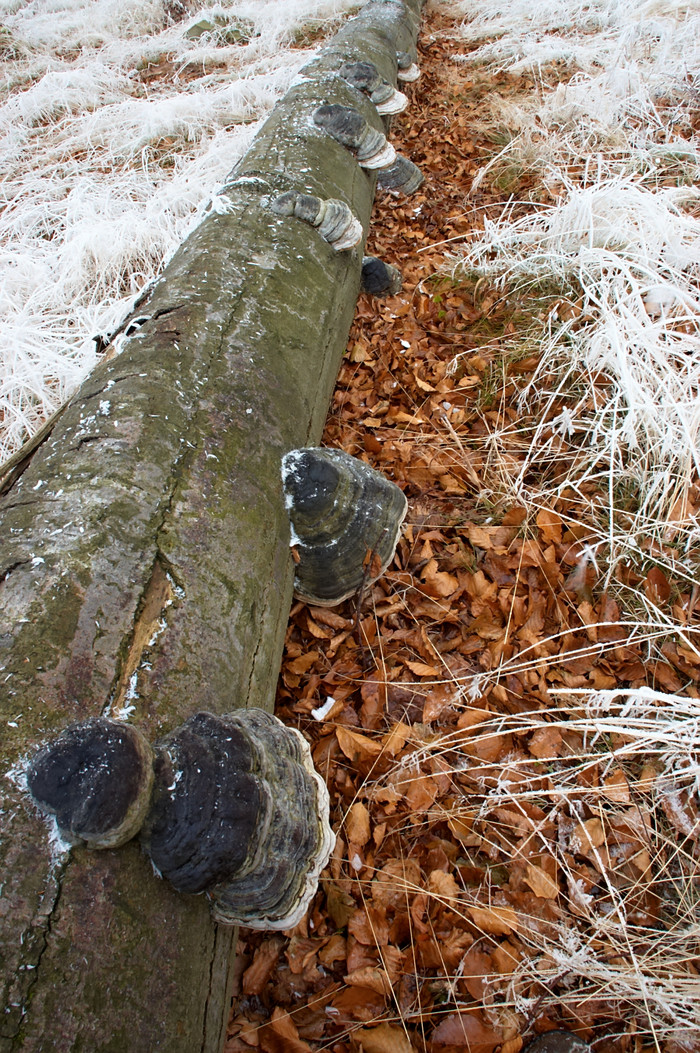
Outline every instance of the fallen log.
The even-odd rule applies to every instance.
[[[280,458],[291,448],[319,441],[361,282],[362,246],[336,251],[313,226],[271,208],[274,199],[291,191],[345,201],[367,233],[375,180],[341,143],[312,122],[318,106],[352,106],[374,129],[385,130],[373,102],[335,72],[343,61],[370,60],[387,80],[395,83],[398,52],[413,51],[422,0],[372,0],[339,33],[279,103],[199,225],[187,238],[107,350],[104,360],[28,452],[6,473],[0,507],[0,644],[2,799],[0,810],[0,953],[3,987],[0,1050],[179,1051],[219,1051],[225,1038],[235,933],[212,922],[205,898],[178,894],[155,875],[135,842],[115,851],[61,850],[25,791],[23,774],[29,754],[73,721],[103,714],[129,719],[153,741],[201,708],[220,713],[242,706],[271,707],[291,600],[292,564],[280,479]]]

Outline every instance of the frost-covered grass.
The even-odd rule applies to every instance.
[[[476,176],[474,192],[504,164],[536,181],[531,196],[539,203],[528,209],[514,201],[452,260],[452,273],[480,275],[523,303],[532,298],[534,323],[528,338],[540,353],[539,366],[519,395],[524,416],[538,421],[521,439],[525,454],[519,470],[508,475],[510,490],[546,508],[566,490],[579,493],[583,510],[593,487],[608,495],[608,509],[595,515],[608,565],[650,551],[650,539],[676,548],[660,557],[691,578],[697,573],[698,510],[694,496],[700,464],[700,222],[698,208],[699,142],[692,125],[698,101],[697,58],[700,53],[700,8],[697,3],[596,0],[592,3],[526,4],[518,0],[511,4],[460,3],[464,36],[475,49],[462,59],[517,70],[528,64],[535,72],[547,61],[554,40],[568,69],[559,84],[551,66],[532,95],[493,104],[494,128],[507,129],[507,144]],[[540,473],[540,485],[533,483],[533,467],[568,459],[571,471]],[[562,300],[574,308],[565,316],[557,313]],[[543,322],[542,305],[554,305]],[[633,503],[621,498],[634,492]]]
[[[464,17],[462,63],[530,75],[532,93],[493,95],[487,129],[497,147],[473,182],[472,194],[507,183],[514,196],[451,256],[446,272],[516,306],[526,326],[497,340],[505,362],[530,355],[538,361],[533,371],[509,374],[517,390],[519,418],[490,424],[487,488],[535,514],[558,509],[566,528],[586,534],[581,556],[565,587],[580,602],[591,586],[616,598],[622,612],[615,628],[626,641],[643,642],[648,663],[662,660],[669,640],[696,657],[699,644],[695,609],[700,568],[700,149],[696,128],[700,81],[700,4],[676,0],[494,1],[466,0],[454,5]],[[498,807],[531,816],[534,805],[558,825],[560,837],[551,854],[566,885],[566,913],[545,932],[532,925],[526,954],[508,979],[489,977],[488,992],[523,1013],[553,1005],[585,1014],[587,1005],[605,1004],[636,1027],[649,1047],[694,1048],[700,1024],[695,958],[700,917],[696,891],[700,745],[697,698],[684,697],[679,678],[679,695],[625,690],[553,694],[547,714],[489,717],[479,734],[501,735],[526,726],[550,739],[559,735],[572,747],[567,753],[536,753],[537,761],[514,750],[512,764],[483,770],[477,819],[481,837],[499,847]],[[471,685],[474,700],[487,682],[535,674],[548,659],[538,641]],[[583,887],[576,853],[602,878],[593,890]],[[575,653],[581,661],[600,653],[592,640]],[[464,819],[475,820],[474,800],[464,801]],[[437,738],[435,749],[450,750],[450,741]],[[479,768],[468,775],[478,789]]]
[[[500,714],[475,710],[475,722],[451,734],[431,735],[419,729],[411,752],[376,783],[379,795],[387,783],[405,795],[414,782],[435,783],[436,802],[427,818],[430,824],[439,813],[461,843],[465,859],[488,857],[495,868],[506,868],[511,880],[495,879],[491,889],[493,911],[509,928],[511,969],[495,968],[486,955],[477,975],[483,979],[482,1003],[489,1021],[503,1023],[506,1008],[530,1023],[550,1006],[563,1009],[572,1026],[584,1028],[606,1011],[618,1028],[605,1030],[608,1038],[636,1032],[650,1048],[695,1049],[700,1020],[700,982],[693,962],[697,959],[700,904],[696,890],[698,819],[697,795],[700,784],[700,704],[697,699],[642,690],[556,691],[546,711]],[[467,882],[454,887],[447,906],[468,924],[475,905],[487,914],[485,898]],[[459,986],[469,974],[469,965],[452,975],[445,969],[455,1003],[460,1004]],[[487,935],[477,944],[485,953],[495,948],[498,941]],[[513,743],[508,756],[495,759],[504,741]],[[407,828],[416,833],[416,816],[407,817]],[[448,792],[438,788],[448,775],[452,778]]]
[[[528,99],[512,104],[494,97],[494,123],[508,128],[508,143],[491,164],[521,160],[538,164],[546,179],[548,167],[584,165],[591,179],[635,171],[647,173],[652,183],[668,171],[679,173],[689,182],[697,179],[700,157],[692,134],[700,90],[700,7],[682,0],[653,0],[641,4],[634,0],[581,2],[528,4],[518,0],[514,4],[487,6],[478,2],[459,3],[458,8],[467,18],[461,32],[472,50],[455,58],[459,61],[517,72],[529,71],[543,86]]]
[[[342,18],[359,6],[356,0],[236,0],[209,5],[177,0],[0,0],[0,317],[0,463],[19,446],[78,385],[96,361],[95,335],[112,332],[140,290],[157,274],[217,187],[246,149],[258,126],[312,54],[316,36],[333,30]]]
[[[513,294],[527,298],[530,289],[548,283],[581,304],[576,317],[558,325],[555,317],[542,335],[540,363],[519,397],[523,410],[544,408],[530,450],[514,483],[516,491],[542,454],[543,436],[558,432],[585,444],[588,464],[579,463],[577,479],[563,480],[559,489],[596,477],[604,491],[614,492],[622,478],[633,483],[641,495],[634,519],[641,534],[653,520],[664,523],[687,495],[700,467],[700,298],[700,220],[687,209],[699,201],[698,191],[686,187],[651,190],[629,177],[583,185],[570,182],[562,172],[562,196],[555,205],[539,207],[514,220],[507,209],[499,221],[487,222],[483,233],[456,266],[456,274],[465,266],[509,288]],[[604,399],[595,388],[602,373],[608,379]],[[568,403],[555,417],[550,411],[567,399]],[[556,373],[558,383],[541,383]],[[591,320],[580,325],[581,314]]]

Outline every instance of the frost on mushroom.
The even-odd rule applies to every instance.
[[[282,460],[282,480],[292,531],[292,542],[300,555],[295,567],[295,592],[298,597],[316,605],[333,607],[382,575],[393,560],[408,502],[399,487],[371,467],[341,450],[309,447],[290,451]]]
[[[319,107],[314,111],[313,118],[315,125],[325,131],[344,147],[352,152],[361,166],[370,169],[380,169],[392,164],[396,158],[396,150],[387,140],[383,133],[371,126],[356,109],[338,104],[328,104]]]
[[[136,728],[104,717],[70,726],[58,738],[38,752],[29,766],[28,787],[40,809],[56,816],[61,832],[74,842],[83,841],[93,848],[117,847],[140,832],[142,844],[158,873],[183,893],[207,893],[216,921],[264,929],[282,929],[294,926],[307,910],[335,841],[329,823],[329,800],[325,785],[313,768],[309,748],[302,736],[263,710],[250,709],[219,716],[202,712],[195,715],[152,748]]]
[[[271,200],[270,207],[276,214],[287,217],[294,217],[303,221],[318,229],[320,235],[337,251],[353,248],[362,240],[363,234],[362,224],[355,216],[347,204],[336,199],[323,200],[315,196],[295,191],[288,191]]]

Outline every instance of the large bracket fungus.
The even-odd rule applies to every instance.
[[[282,460],[282,482],[291,525],[291,542],[297,550],[299,559],[295,566],[295,593],[301,599],[318,606],[335,606],[381,576],[393,560],[408,502],[399,487],[365,463],[341,450],[309,447],[290,451]]]
[[[401,154],[397,154],[391,165],[383,167],[378,174],[378,183],[383,189],[400,191],[407,195],[414,193],[422,184],[425,178],[418,166]]]
[[[379,130],[372,127],[358,111],[353,108],[337,104],[329,104],[318,107],[313,114],[314,124],[331,136],[344,147],[352,152],[361,166],[370,169],[380,169],[390,165],[396,160],[396,152],[393,146]]]
[[[27,785],[36,803],[45,812],[55,816],[61,834],[73,843],[85,842],[90,848],[115,848],[140,833],[142,844],[156,871],[182,893],[207,893],[216,921],[265,929],[286,929],[296,924],[307,910],[335,841],[329,823],[329,800],[325,785],[313,768],[309,747],[298,731],[288,728],[264,710],[248,709],[221,716],[200,712],[152,748],[137,729],[120,721],[102,717],[72,725],[35,755],[28,768]]]
[[[297,218],[318,229],[319,234],[337,251],[353,248],[363,239],[363,226],[346,203],[335,199],[323,200],[315,196],[291,190],[274,198],[270,204],[272,211],[281,216]]]
[[[368,95],[379,113],[387,116],[397,114],[406,109],[408,102],[406,95],[394,89],[392,85],[382,77],[374,64],[367,61],[343,63],[337,74],[358,90]]]

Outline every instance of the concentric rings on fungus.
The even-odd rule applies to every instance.
[[[313,117],[314,124],[331,136],[344,147],[352,152],[361,166],[370,169],[381,168],[392,164],[396,157],[396,151],[379,129],[374,129],[356,109],[338,104],[329,104],[318,107],[314,112]]]
[[[102,717],[70,726],[36,754],[28,768],[27,783],[34,800],[43,811],[56,816],[60,831],[74,842],[84,841],[91,848],[115,848],[138,834],[155,870],[181,893],[207,893],[216,921],[263,929],[286,929],[296,924],[308,908],[335,841],[329,822],[329,798],[324,782],[314,770],[309,747],[297,729],[288,728],[266,711],[248,708],[221,716],[199,712],[152,748],[136,727]]]
[[[365,463],[341,450],[310,447],[289,451],[282,460],[282,477],[284,494],[291,525],[291,541],[298,553],[298,561],[295,565],[295,592],[298,597],[314,605],[335,606],[383,574],[393,559],[407,509],[407,501],[399,487]]]

